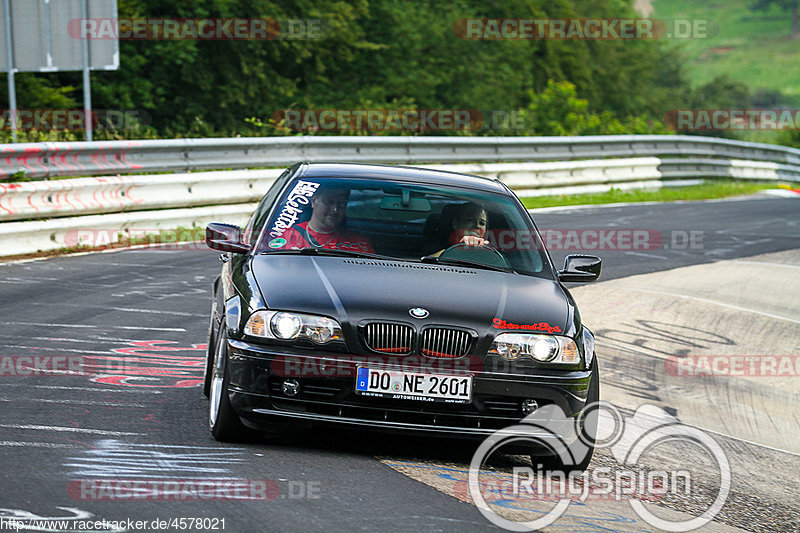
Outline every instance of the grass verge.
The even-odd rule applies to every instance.
[[[756,193],[761,190],[779,188],[797,188],[798,184],[783,184],[779,185],[774,182],[758,182],[727,180],[709,180],[700,185],[680,187],[666,187],[658,189],[649,189],[627,190],[613,189],[605,193],[531,197],[520,198],[527,209],[573,205],[618,203],[685,201],[716,199]]]

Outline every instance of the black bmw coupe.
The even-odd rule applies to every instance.
[[[215,439],[239,440],[284,424],[335,424],[361,428],[481,438],[510,425],[546,405],[555,404],[569,416],[579,418],[587,405],[598,400],[599,380],[592,333],[583,324],[574,300],[562,283],[596,280],[601,260],[592,256],[568,255],[563,270],[555,270],[531,217],[516,196],[499,180],[420,168],[336,163],[299,164],[287,169],[271,186],[244,229],[226,224],[209,224],[205,235],[208,247],[221,251],[222,271],[214,284],[204,391],[210,399],[209,424]]]

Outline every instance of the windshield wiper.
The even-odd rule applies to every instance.
[[[286,250],[276,250],[262,251],[261,255],[286,254],[313,255],[324,255],[339,256],[356,257],[376,259],[387,260],[403,260],[398,258],[360,251],[340,249],[309,247],[303,247],[305,248]]]
[[[448,264],[472,267],[503,272],[516,272],[512,267],[503,267],[479,262],[453,258],[443,258],[436,256],[429,255],[421,258],[420,261],[424,263],[441,264]]]

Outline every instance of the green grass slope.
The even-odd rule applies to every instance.
[[[748,8],[749,0],[653,0],[651,18],[666,19],[710,19],[711,34],[708,38],[690,39],[674,39],[673,43],[683,50],[690,62],[687,66],[686,72],[693,85],[701,85],[720,75],[727,75],[731,78],[745,83],[753,89],[767,89],[778,90],[800,106],[800,39],[791,40],[791,23],[790,14],[773,7],[768,11],[753,11]]]

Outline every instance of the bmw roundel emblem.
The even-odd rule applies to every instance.
[[[425,309],[423,308],[417,307],[409,310],[409,314],[414,318],[423,319],[429,316],[429,312]]]

